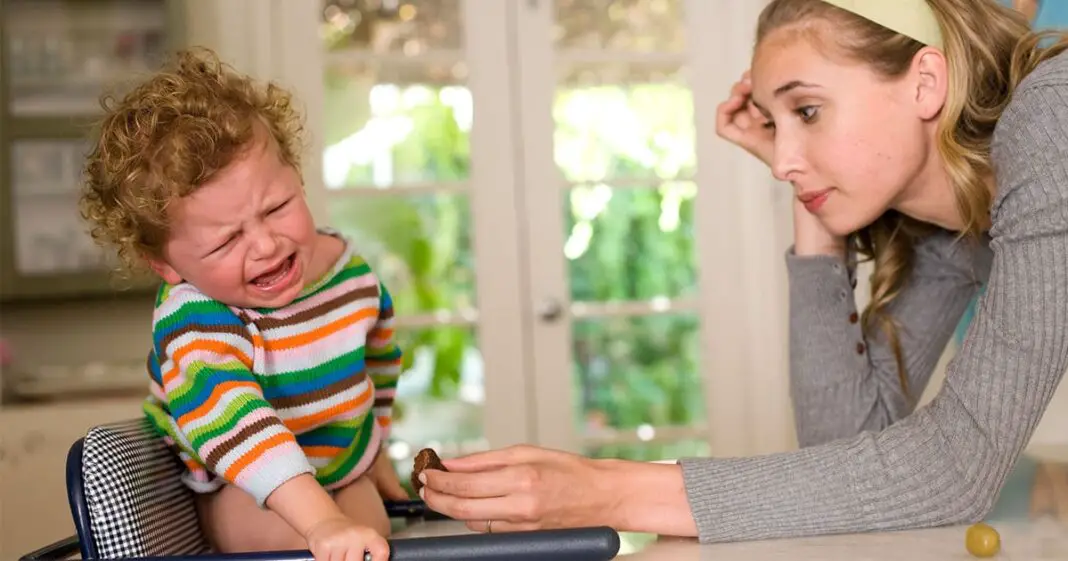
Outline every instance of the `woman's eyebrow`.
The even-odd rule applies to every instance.
[[[816,84],[797,80],[793,80],[781,86],[774,91],[773,95],[777,97],[792,90],[800,87],[813,88],[820,88],[820,86]]]
[[[821,88],[818,84],[797,80],[792,80],[774,90],[773,96],[777,97],[797,88]],[[755,98],[750,97],[750,101],[760,112],[766,116],[769,112],[754,99]]]

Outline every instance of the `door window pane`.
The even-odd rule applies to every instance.
[[[465,195],[441,195],[420,196],[374,196],[337,199],[329,204],[330,219],[337,229],[352,238],[359,251],[369,262],[392,293],[398,315],[430,314],[443,310],[469,310],[476,306],[473,256],[470,231],[469,200]]]
[[[329,51],[352,49],[377,53],[401,53],[412,56],[435,50],[460,48],[462,44],[462,25],[459,0],[325,0],[323,4],[321,30],[326,47]]]
[[[657,189],[634,188],[613,189],[611,182],[573,187],[565,201],[565,256],[568,260],[572,300],[604,302],[674,298],[695,294],[697,286],[696,265],[694,259],[694,220],[693,205],[697,187],[691,182],[663,182]]]
[[[675,460],[683,458],[706,457],[711,454],[711,448],[707,439],[684,439],[684,440],[661,442],[653,442],[630,444],[589,445],[585,447],[585,454],[592,457],[603,458],[618,458],[639,461],[656,461]]]
[[[639,52],[660,51],[680,51],[684,49],[686,33],[681,16],[683,0],[554,0],[555,15],[554,40],[557,49],[600,49]]]
[[[326,63],[324,71],[325,117],[320,129],[324,138],[323,173],[330,224],[350,238],[392,293],[396,311],[397,339],[404,354],[404,373],[398,385],[389,453],[406,487],[416,452],[428,446],[446,458],[485,449],[483,410],[483,369],[476,328],[471,326],[477,319],[468,185],[470,154],[469,136],[473,117],[472,97],[468,90],[460,0],[322,0],[321,31]],[[418,191],[381,191],[408,186]]]
[[[409,183],[466,181],[469,174],[470,152],[469,138],[473,114],[471,94],[464,85],[466,67],[461,61],[420,64],[388,64],[380,62],[353,62],[334,59],[327,68],[325,79],[326,101],[324,183],[331,189],[359,186],[366,187],[387,187]]]
[[[700,438],[707,420],[700,368],[699,319],[678,301],[698,295],[694,223],[696,154],[693,97],[686,79],[686,37],[682,0],[555,0],[554,53],[553,158],[562,180],[562,223],[572,312],[599,309],[595,303],[613,303],[611,317],[576,316],[571,325],[571,354],[577,428],[586,441],[585,452],[595,456],[651,460],[707,453],[707,440]],[[630,434],[624,443],[603,444],[619,436],[619,431]],[[662,427],[671,427],[677,432],[656,436]]]
[[[573,322],[573,381],[581,433],[592,436],[605,429],[636,430],[647,426],[654,430],[658,426],[701,426],[706,419],[699,366],[699,321],[695,315],[665,314],[633,317],[585,319]]]
[[[397,329],[397,340],[404,354],[404,372],[398,383],[389,452],[403,483],[407,486],[416,452],[425,447],[433,448],[444,458],[485,450],[488,446],[484,438],[483,421],[484,388],[482,362],[475,329],[464,326],[436,326],[423,329]]]
[[[584,65],[567,65],[561,70],[552,113],[556,124],[554,135],[554,158],[561,173],[567,181],[596,181],[608,178],[671,178],[692,176],[695,171],[695,137],[692,94],[680,78],[680,68],[626,63],[601,63]]]

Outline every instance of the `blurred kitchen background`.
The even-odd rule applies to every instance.
[[[153,293],[150,280],[121,285],[111,273],[115,261],[91,243],[76,207],[86,137],[105,91],[119,92],[183,45],[208,45],[239,70],[289,87],[304,105],[309,136],[304,172],[317,219],[353,236],[394,293],[406,359],[391,454],[404,474],[416,449],[430,445],[448,456],[527,441],[589,454],[646,460],[772,452],[795,447],[787,384],[786,289],[782,255],[790,241],[790,193],[758,164],[714,135],[714,109],[745,68],[760,1],[711,0],[0,0],[0,483],[0,560],[70,532],[62,464],[69,445],[94,424],[137,416],[144,393]],[[1068,402],[1063,389],[1032,445],[1065,444]]]

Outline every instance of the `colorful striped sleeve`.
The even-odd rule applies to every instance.
[[[383,283],[379,282],[379,302],[378,319],[367,337],[365,356],[366,369],[372,380],[375,393],[374,414],[383,430],[383,443],[387,439],[391,428],[393,404],[398,381],[402,368],[402,352],[395,339],[394,326],[394,309],[391,295]]]
[[[250,493],[261,507],[274,490],[293,477],[314,471],[293,435],[264,397],[262,388],[253,374],[254,339],[241,319],[225,305],[209,298],[185,284],[171,290],[156,309],[153,329],[154,347],[160,359],[160,376],[173,430],[180,442],[179,446],[213,473]]]

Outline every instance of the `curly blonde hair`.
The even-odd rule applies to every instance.
[[[939,120],[937,146],[952,182],[957,206],[965,224],[961,235],[977,240],[987,225],[993,196],[986,181],[993,173],[989,150],[995,126],[1018,84],[1040,63],[1068,49],[1068,35],[1053,32],[1033,33],[1024,14],[1000,4],[995,0],[927,0],[942,30],[949,77],[947,99]],[[850,237],[850,245],[863,258],[872,261],[871,299],[861,321],[867,333],[877,326],[882,329],[894,354],[902,389],[909,396],[908,380],[897,325],[889,312],[890,303],[899,295],[912,268],[915,245],[935,228],[892,210]],[[887,77],[902,76],[924,44],[820,0],[772,0],[763,11],[757,26],[757,43],[778,28],[824,22],[834,31],[833,45],[846,55],[868,64]],[[1047,36],[1056,36],[1057,40],[1042,46]]]
[[[271,83],[260,85],[247,76],[236,73],[208,48],[180,51],[168,64],[119,100],[107,95],[101,100],[106,115],[99,124],[85,168],[85,182],[80,202],[83,217],[91,224],[91,235],[98,244],[114,246],[123,265],[131,272],[144,268],[146,257],[160,258],[169,232],[168,207],[177,199],[189,195],[232,162],[254,141],[255,122],[261,122],[279,145],[282,161],[300,171],[303,123],[288,92]]]

